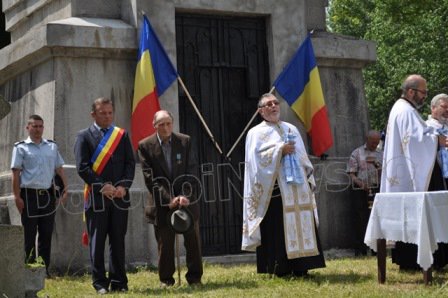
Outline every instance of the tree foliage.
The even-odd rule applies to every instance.
[[[429,92],[427,104],[423,112],[428,114],[430,98],[439,93],[448,93],[448,33],[446,27],[446,22],[448,18],[448,0],[332,0],[330,3],[328,19],[329,29],[335,32],[375,41],[377,45],[377,62],[364,70],[365,86],[372,128],[381,129],[385,127],[390,109],[400,93],[400,86],[403,80],[408,74],[419,73],[427,79]]]

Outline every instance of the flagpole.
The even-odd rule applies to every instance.
[[[226,156],[226,158],[230,158],[229,157],[237,145],[238,144],[245,133],[246,131],[253,121],[258,113],[258,107],[257,109],[248,123],[241,134],[240,135],[234,144],[229,151]],[[275,86],[273,86],[271,90],[269,92],[271,95],[274,90],[275,90]]]
[[[180,76],[177,76],[177,78],[182,88],[186,94],[195,111],[204,127],[212,142],[221,155],[223,154],[223,152],[220,147],[218,143],[216,141],[213,135],[209,129],[196,105],[193,100],[189,92],[183,82]]]

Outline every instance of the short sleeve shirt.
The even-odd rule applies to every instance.
[[[353,151],[348,162],[347,169],[347,173],[353,173],[360,179],[365,183],[367,183],[370,185],[379,185],[380,177],[379,177],[377,168],[371,163],[367,163],[366,160],[367,157],[375,159],[377,163],[382,164],[383,152],[375,150],[373,151],[368,150],[365,144],[364,144]]]
[[[62,166],[64,162],[58,150],[57,144],[43,138],[40,144],[33,143],[29,137],[24,141],[16,143],[13,149],[11,164],[11,169],[17,169],[21,170],[20,179],[20,187],[25,188],[46,189],[50,188],[53,177],[56,169]]]

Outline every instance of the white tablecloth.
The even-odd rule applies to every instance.
[[[433,261],[432,254],[438,249],[437,242],[448,243],[448,191],[438,191],[436,192],[391,193],[380,193],[376,194],[375,199],[368,224],[364,241],[364,243],[377,252],[377,239],[383,239],[418,244],[417,263],[425,270],[429,269]]]

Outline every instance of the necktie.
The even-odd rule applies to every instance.
[[[107,133],[108,129],[106,128],[102,128],[100,129],[103,135],[103,136]]]

